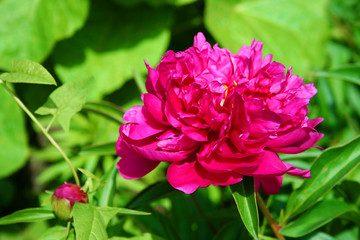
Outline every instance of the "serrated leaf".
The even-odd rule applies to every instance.
[[[103,239],[107,239],[107,235],[106,228],[108,223],[115,215],[120,214],[145,215],[149,214],[144,212],[129,209],[110,207],[96,207],[89,204],[77,203],[74,204],[72,211],[72,215],[74,219],[74,224],[76,235],[76,240],[88,240]]]
[[[55,90],[51,93],[48,99],[45,104],[35,111],[37,114],[44,115],[52,114],[58,121],[64,130],[69,131],[70,121],[73,115],[74,115],[81,110],[86,101],[88,96],[93,88],[94,80],[91,78],[85,78],[81,79],[76,79],[72,81],[66,83]]]
[[[319,77],[332,78],[338,78],[338,79],[347,81],[355,84],[360,85],[360,65],[359,63],[353,65],[341,67],[332,70],[315,72],[314,74]]]
[[[339,200],[327,200],[320,202],[306,212],[294,221],[286,225],[281,229],[280,233],[285,236],[292,237],[300,237],[305,235],[317,229],[331,221],[336,218],[346,213],[351,212],[357,212],[357,208],[354,206]]]
[[[360,136],[352,141],[344,145],[337,147],[333,147],[326,150],[316,159],[310,170],[313,178],[306,179],[300,188],[293,192],[290,196],[286,206],[284,223],[307,209],[316,203],[318,199],[331,189],[345,176],[360,163]]]
[[[230,186],[231,191],[241,218],[246,228],[251,235],[255,239],[259,239],[259,219],[257,205],[255,196],[254,179],[253,177],[244,176],[244,179],[240,182],[236,184]]]
[[[286,67],[294,66],[294,72],[303,74],[311,67],[321,67],[325,61],[325,44],[328,34],[328,21],[326,11],[326,0],[315,1],[309,0],[261,0],[245,1],[231,0],[227,1],[207,0],[205,6],[205,24],[207,29],[222,46],[228,48],[235,53],[239,50],[242,45],[250,45],[253,39],[258,39],[264,43],[264,52],[273,54],[274,60],[285,64]]]
[[[23,209],[15,212],[9,215],[0,218],[0,225],[4,225],[17,223],[26,222],[34,222],[47,220],[55,218],[55,217],[52,210],[41,208],[26,208],[28,209]]]
[[[14,59],[12,63],[11,72],[7,73],[0,74],[0,79],[6,81],[6,82],[19,83],[41,84],[50,85],[56,85],[56,81],[52,76],[43,66],[38,63],[27,60],[16,60]]]
[[[28,151],[27,146],[27,136],[25,128],[25,122],[23,116],[19,107],[9,93],[0,85],[0,134],[0,178],[4,178],[10,175],[21,168],[26,163]]]
[[[69,37],[84,24],[87,16],[89,5],[89,0],[80,0],[76,1],[70,0],[54,0],[50,1],[46,0],[3,0],[0,4],[0,22],[5,23],[0,25],[0,37],[1,41],[0,50],[0,67],[3,69],[9,69],[12,58],[25,59],[29,59],[37,62],[41,62],[45,59],[52,49],[57,41]]]
[[[91,99],[98,99],[106,94],[110,93],[119,88],[129,79],[133,77],[132,69],[135,68],[142,74],[147,72],[144,62],[144,58],[151,64],[157,64],[166,49],[170,39],[170,33],[169,28],[172,21],[172,13],[170,8],[150,8],[142,5],[131,9],[120,7],[110,1],[92,1],[92,8],[90,12],[89,20],[82,30],[81,30],[72,38],[58,44],[54,53],[55,63],[56,61],[55,70],[63,83],[83,76],[86,74],[93,76],[96,81],[95,88],[98,90],[92,94]]]

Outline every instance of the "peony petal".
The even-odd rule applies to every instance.
[[[162,101],[156,96],[148,93],[149,94],[144,94],[142,95],[142,99],[146,108],[151,114],[152,116],[156,121],[165,125],[168,125],[168,122],[164,113],[164,105]]]
[[[261,186],[262,191],[267,195],[276,194],[278,193],[281,187],[282,183],[283,176],[277,176],[273,177],[255,177],[255,188],[257,192],[260,186]]]

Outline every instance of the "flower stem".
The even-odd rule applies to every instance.
[[[278,240],[285,240],[285,238],[280,234],[279,229],[280,231],[280,226],[279,226],[271,215],[271,214],[264,203],[258,192],[256,195],[257,202],[259,207],[268,221],[274,233],[274,234]]]
[[[40,129],[53,146],[56,148],[65,160],[69,166],[73,174],[75,181],[78,186],[80,186],[80,182],[77,173],[70,160],[58,144],[36,118],[24,104],[14,93],[9,87],[7,87],[5,83],[0,79],[0,83],[9,93],[14,99],[20,107],[30,118]]]

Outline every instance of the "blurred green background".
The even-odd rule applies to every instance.
[[[141,103],[140,97],[147,72],[144,59],[154,68],[167,50],[181,51],[190,47],[197,32],[203,32],[211,44],[218,43],[236,53],[243,44],[250,45],[254,38],[264,42],[264,54],[273,54],[274,60],[293,67],[293,72],[309,82],[314,82],[319,92],[311,101],[309,113],[310,118],[322,117],[326,120],[317,129],[326,135],[318,144],[325,148],[342,144],[360,134],[360,1],[354,0],[156,0],[0,0],[0,70],[9,72],[12,59],[27,59],[41,63],[56,79],[58,85],[77,79],[93,77],[94,82],[89,89],[88,101],[80,112],[72,117],[69,129],[63,129],[62,123],[56,120],[49,131],[65,151],[76,167],[81,167],[100,177],[113,168],[116,161],[114,143],[117,139],[121,116],[130,107]],[[50,196],[44,191],[54,189],[72,176],[70,170],[57,151],[47,141],[36,126],[23,114],[9,94],[0,87],[0,217],[23,208],[39,206]],[[167,230],[163,225],[165,216],[171,215],[181,239],[210,239],[214,234],[209,226],[193,215],[194,201],[200,201],[201,205],[214,212],[214,227],[219,230],[223,223],[235,219],[232,203],[224,188],[211,188],[198,190],[192,197],[172,192],[176,197],[162,199],[146,207],[158,211],[151,217],[123,220],[120,232],[113,233],[130,237],[149,231],[168,240]],[[166,165],[161,165],[158,169],[140,180],[127,181],[118,176],[114,206],[124,206],[139,192],[152,184],[165,179]],[[17,84],[11,86],[33,113],[45,103],[54,86]],[[38,235],[54,223],[42,223],[0,226],[0,239],[38,239]],[[341,220],[336,220],[320,229],[323,234],[340,238],[311,238],[316,239],[357,239],[357,225]],[[345,183],[332,192],[334,196],[348,194],[353,189],[360,189],[360,172],[358,168],[345,178]],[[283,190],[274,199],[274,212],[279,212],[285,201],[287,195],[302,179],[285,178]],[[288,160],[307,169],[320,151],[312,150],[301,156],[283,156]],[[51,121],[51,117],[37,115],[45,127]],[[359,207],[358,194],[350,200]],[[223,229],[235,229],[230,225]]]

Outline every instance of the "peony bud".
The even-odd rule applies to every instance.
[[[87,193],[83,192],[78,185],[65,182],[65,183],[57,188],[53,194],[51,200],[53,208],[57,216],[61,219],[68,221],[70,220],[71,209],[75,202],[88,203],[88,198]]]

